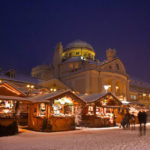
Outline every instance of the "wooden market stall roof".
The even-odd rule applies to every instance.
[[[96,93],[98,94],[84,95],[83,95],[78,96],[86,102],[89,103],[95,103],[103,98],[107,96],[111,96],[117,101],[119,105],[122,105],[122,102],[115,96],[111,93]]]
[[[80,98],[80,97],[73,93],[72,92],[71,90],[59,90],[59,91],[48,93],[39,94],[35,96],[27,98],[32,102],[34,103],[49,102],[51,100],[59,99],[60,98],[65,96],[69,96],[74,99],[76,99],[74,100],[80,103],[85,104],[86,102]]]
[[[5,82],[0,83],[0,95],[7,96],[13,96],[22,97],[26,97],[26,94],[15,86],[15,85],[10,84],[10,83],[5,81]]]

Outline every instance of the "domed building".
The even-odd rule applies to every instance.
[[[68,44],[64,49],[61,42],[57,44],[54,52],[53,63],[47,67],[44,65],[39,66],[32,69],[32,76],[44,80],[39,84],[42,86],[48,87],[48,88],[57,90],[62,89],[70,89],[76,92],[81,95],[88,95],[101,94],[105,93],[110,92],[115,95],[118,99],[122,100],[137,101],[146,105],[150,106],[149,99],[150,101],[150,85],[148,86],[143,82],[130,78],[129,77],[126,71],[126,69],[121,59],[116,56],[116,50],[110,48],[106,50],[106,58],[103,62],[98,59],[95,59],[96,54],[92,45],[84,41],[77,40]]]
[[[51,89],[50,82],[50,81],[54,79],[54,77],[58,80],[57,84],[55,85],[57,90],[57,88],[58,82],[61,82],[69,88],[81,94],[85,94],[88,95],[92,94],[101,93],[111,92],[115,95],[120,99],[125,100],[129,97],[129,81],[128,76],[126,72],[126,70],[122,62],[119,58],[116,57],[116,50],[114,49],[110,49],[106,50],[106,58],[107,59],[102,62],[101,63],[98,59],[94,59],[96,54],[93,47],[88,43],[80,40],[69,43],[64,49],[62,43],[58,43],[56,46],[54,53],[53,64],[52,63],[51,73],[54,75],[49,76],[49,79],[46,78],[44,82],[47,87]],[[35,72],[31,74],[35,76],[36,76]],[[43,82],[41,86],[44,86]],[[36,72],[38,72],[37,69]]]

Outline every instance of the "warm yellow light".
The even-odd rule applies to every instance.
[[[31,85],[32,90],[34,87],[34,85]]]
[[[28,88],[31,86],[28,84],[27,87]]]
[[[10,104],[7,102],[6,101],[5,106],[6,108],[10,108]]]
[[[53,91],[53,88],[51,88],[50,91]]]
[[[1,84],[0,87],[4,87],[10,91],[17,94],[18,95],[20,95],[20,92],[18,92],[15,90],[13,90],[5,85]]]
[[[106,94],[108,90],[111,86],[112,85],[104,85],[104,89],[106,90]]]
[[[2,83],[2,80],[0,80],[0,83]]]
[[[143,93],[144,98],[146,95],[146,93]]]
[[[119,86],[116,86],[116,90],[120,89],[119,88]]]
[[[53,89],[54,93],[56,90],[57,89]]]
[[[9,109],[4,109],[4,111],[3,109],[4,113],[8,113],[9,111]]]
[[[57,100],[55,100],[61,103],[62,104],[69,103],[67,104],[72,104],[72,102],[69,98],[65,97]]]

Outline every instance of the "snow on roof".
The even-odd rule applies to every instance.
[[[77,41],[74,41],[68,44],[65,49],[79,48],[87,48],[93,51],[94,51],[94,48],[88,43],[84,41],[79,40],[75,40]]]
[[[131,77],[133,78],[130,78],[130,86],[131,90],[135,89],[132,87],[137,87],[143,89],[141,88],[145,89],[150,90],[150,83],[143,81],[139,79],[135,78]]]
[[[35,96],[31,97],[28,98],[28,99],[33,102],[50,102],[48,100],[54,97],[58,96],[67,92],[72,91],[70,90],[60,90],[58,91],[49,93],[39,94]]]
[[[83,61],[80,56],[76,56],[78,57],[72,57],[64,61],[66,64],[66,62],[70,62]]]
[[[120,104],[122,103],[116,96],[111,93],[96,93],[98,94],[84,95],[80,95],[79,97],[85,101],[88,102],[94,102],[105,96],[109,94],[113,96],[113,97],[117,99]]]
[[[98,93],[98,94],[84,95],[80,95],[79,97],[85,101],[88,102],[93,102],[99,99],[107,94],[108,93]]]
[[[0,79],[8,80],[15,81],[23,82],[32,83],[38,84],[39,82],[39,80],[35,78],[33,78],[29,76],[25,75],[20,75],[22,74],[18,75],[20,74],[16,74],[15,78],[11,78],[3,74],[1,76],[0,74]]]

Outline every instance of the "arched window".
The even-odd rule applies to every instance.
[[[76,52],[77,57],[80,53],[78,52]]]
[[[89,58],[91,58],[91,54],[89,52],[88,57]]]

